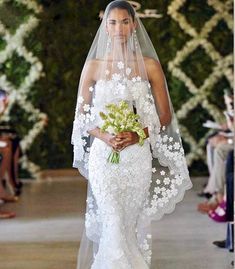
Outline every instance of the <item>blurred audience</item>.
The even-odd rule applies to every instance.
[[[207,159],[209,175],[208,182],[202,191],[198,196],[208,198],[205,202],[198,204],[198,210],[203,213],[207,213],[211,219],[217,222],[227,222],[227,232],[226,239],[219,241],[214,241],[213,244],[221,248],[226,248],[230,251],[234,251],[234,178],[234,142],[233,138],[234,134],[234,98],[233,93],[226,90],[224,94],[224,100],[226,107],[224,114],[226,118],[226,123],[220,126],[220,130],[214,133],[208,138],[206,147],[207,149]]]
[[[22,184],[18,177],[18,161],[20,154],[20,146],[19,144],[20,140],[15,131],[5,122],[0,118],[0,202],[1,206],[6,203],[18,201],[18,196],[21,192]],[[0,116],[3,114],[7,107],[8,103],[8,97],[5,91],[0,89]],[[0,219],[16,217],[14,212],[3,211],[0,207]]]

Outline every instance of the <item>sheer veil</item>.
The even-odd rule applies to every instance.
[[[140,19],[135,16],[133,8],[131,15],[135,21],[135,27],[128,30],[128,25],[124,25],[128,38],[119,35],[110,37],[107,27],[110,11],[116,3],[124,1],[113,1],[107,6],[100,26],[97,32],[89,52],[80,78],[74,122],[71,142],[74,148],[74,154],[73,167],[78,168],[81,174],[86,178],[88,182],[85,221],[85,227],[80,246],[77,269],[91,268],[92,261],[98,249],[100,236],[102,232],[102,224],[100,220],[99,211],[89,181],[89,154],[93,139],[88,131],[101,126],[102,122],[99,116],[100,109],[98,105],[100,99],[105,100],[105,94],[100,94],[104,84],[117,95],[113,102],[117,102],[124,99],[140,116],[140,120],[144,127],[148,127],[149,140],[151,147],[153,168],[151,186],[143,206],[143,210],[138,220],[137,227],[137,236],[144,255],[149,264],[151,263],[151,221],[160,219],[165,214],[173,211],[177,202],[181,201],[186,190],[191,188],[192,184],[190,179],[177,121],[172,105],[166,81],[159,59],[151,41]],[[155,64],[162,71],[163,82],[153,88],[148,76],[146,61]],[[167,96],[171,117],[170,121],[164,126],[159,121],[164,113],[164,107],[161,102],[161,96]],[[131,89],[131,93],[126,91],[127,87]]]

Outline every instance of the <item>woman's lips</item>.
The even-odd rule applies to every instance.
[[[113,37],[120,38],[124,38],[126,36],[122,35],[116,35]]]

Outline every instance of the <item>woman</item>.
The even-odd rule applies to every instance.
[[[80,80],[72,137],[72,143],[74,147],[74,160],[73,164],[88,181],[87,204],[85,222],[85,228],[79,251],[77,269],[84,269],[88,268],[97,269],[125,269],[129,268],[140,269],[150,268],[151,262],[151,221],[159,219],[165,214],[173,211],[176,203],[182,200],[185,190],[191,188],[192,184],[190,180],[175,116],[170,99],[163,71],[153,46],[143,26],[131,5],[125,1],[113,1],[106,8],[101,25],[96,35],[84,66]],[[104,124],[99,112],[107,113],[106,104],[119,104],[120,101],[126,101],[131,109],[139,115],[142,126],[146,136],[143,146],[138,145],[139,138],[136,132],[122,132],[115,135],[111,132],[102,132],[101,128]],[[120,162],[115,164],[107,161],[112,150],[118,151],[120,155]]]

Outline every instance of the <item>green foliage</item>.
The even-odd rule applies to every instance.
[[[233,51],[233,36],[226,23],[222,20],[220,20],[218,24],[216,26],[211,32],[209,36],[210,41],[219,52],[222,56],[225,56]]]
[[[10,32],[12,34],[13,34],[20,24],[23,23],[28,20],[29,17],[32,12],[33,11],[29,11],[25,6],[20,3],[13,0],[9,0],[11,1],[7,1],[1,5],[0,12],[0,17],[2,22]]]
[[[201,1],[195,0],[187,0],[184,5],[180,8],[180,12],[184,14],[185,14],[186,17],[188,22],[199,32],[200,32],[206,22],[207,21],[215,14],[215,10],[210,6],[206,3],[209,1],[205,0],[199,0]]]
[[[168,86],[170,93],[173,105],[175,111],[178,111],[181,107],[189,98],[193,96],[188,90],[184,83],[176,78],[172,76],[168,78]]]
[[[185,119],[181,119],[181,124],[185,125],[189,129],[191,134],[197,142],[198,141],[208,132],[208,129],[206,128],[202,128],[203,121],[204,123],[206,119],[213,121],[213,119],[211,115],[200,105],[197,106],[197,107],[190,111],[188,115]],[[190,131],[192,130],[196,130],[194,132]]]
[[[6,44],[5,40],[2,39],[0,35],[0,51],[4,49],[6,45]]]
[[[104,10],[109,1],[105,0],[98,1],[86,0],[72,0],[68,1],[60,0],[51,1],[47,0],[37,0],[43,7],[43,12],[39,15],[40,23],[36,30],[28,36],[24,45],[37,56],[43,64],[45,76],[35,83],[28,97],[33,105],[49,115],[49,123],[44,133],[40,134],[31,148],[29,154],[30,159],[45,168],[72,167],[72,148],[70,142],[79,78],[84,62],[92,41],[100,23],[98,15],[100,10]],[[175,110],[180,109],[184,102],[192,95],[181,81],[171,75],[167,69],[167,64],[191,37],[182,31],[178,24],[167,15],[167,8],[171,0],[158,1],[154,0],[141,0],[142,9],[156,9],[163,15],[161,19],[148,18],[142,20],[156,49],[164,70]],[[181,65],[182,68],[198,87],[208,76],[214,66],[213,62],[203,49],[197,48]],[[180,10],[186,15],[188,21],[199,31],[207,20],[216,13],[205,1],[188,0]],[[12,0],[0,8],[0,19],[12,33],[16,30],[17,26],[28,18],[31,12],[21,5],[16,3]],[[223,56],[232,52],[232,34],[224,22],[220,21],[208,38],[214,46]],[[28,63],[22,60],[19,56],[14,55],[4,65],[0,66],[0,73],[4,72],[13,83],[18,86],[23,80],[28,71]],[[206,132],[201,126],[202,122],[211,117],[199,106],[191,112],[189,116],[181,122],[187,126],[197,140]],[[226,78],[222,78],[213,88],[209,98],[212,103],[222,109],[224,108],[223,101],[223,88],[230,88]],[[12,111],[13,121],[18,127],[19,133],[24,134],[31,124],[27,120],[27,115],[15,106]],[[192,173],[206,173],[206,168],[202,161],[195,161],[191,168]],[[6,45],[0,34],[0,50],[4,49]],[[190,147],[183,141],[187,153]]]
[[[1,73],[6,75],[8,80],[17,87],[21,86],[20,85],[24,80],[26,75],[28,74],[31,64],[26,61],[25,60],[23,57],[19,57],[17,53],[13,53],[13,54],[10,59],[9,59],[1,65],[0,66],[0,75]]]
[[[204,50],[202,47],[199,47],[191,53],[181,64],[181,68],[188,77],[190,77],[196,86],[199,87],[204,83],[204,81],[212,71],[214,64],[212,60]]]

